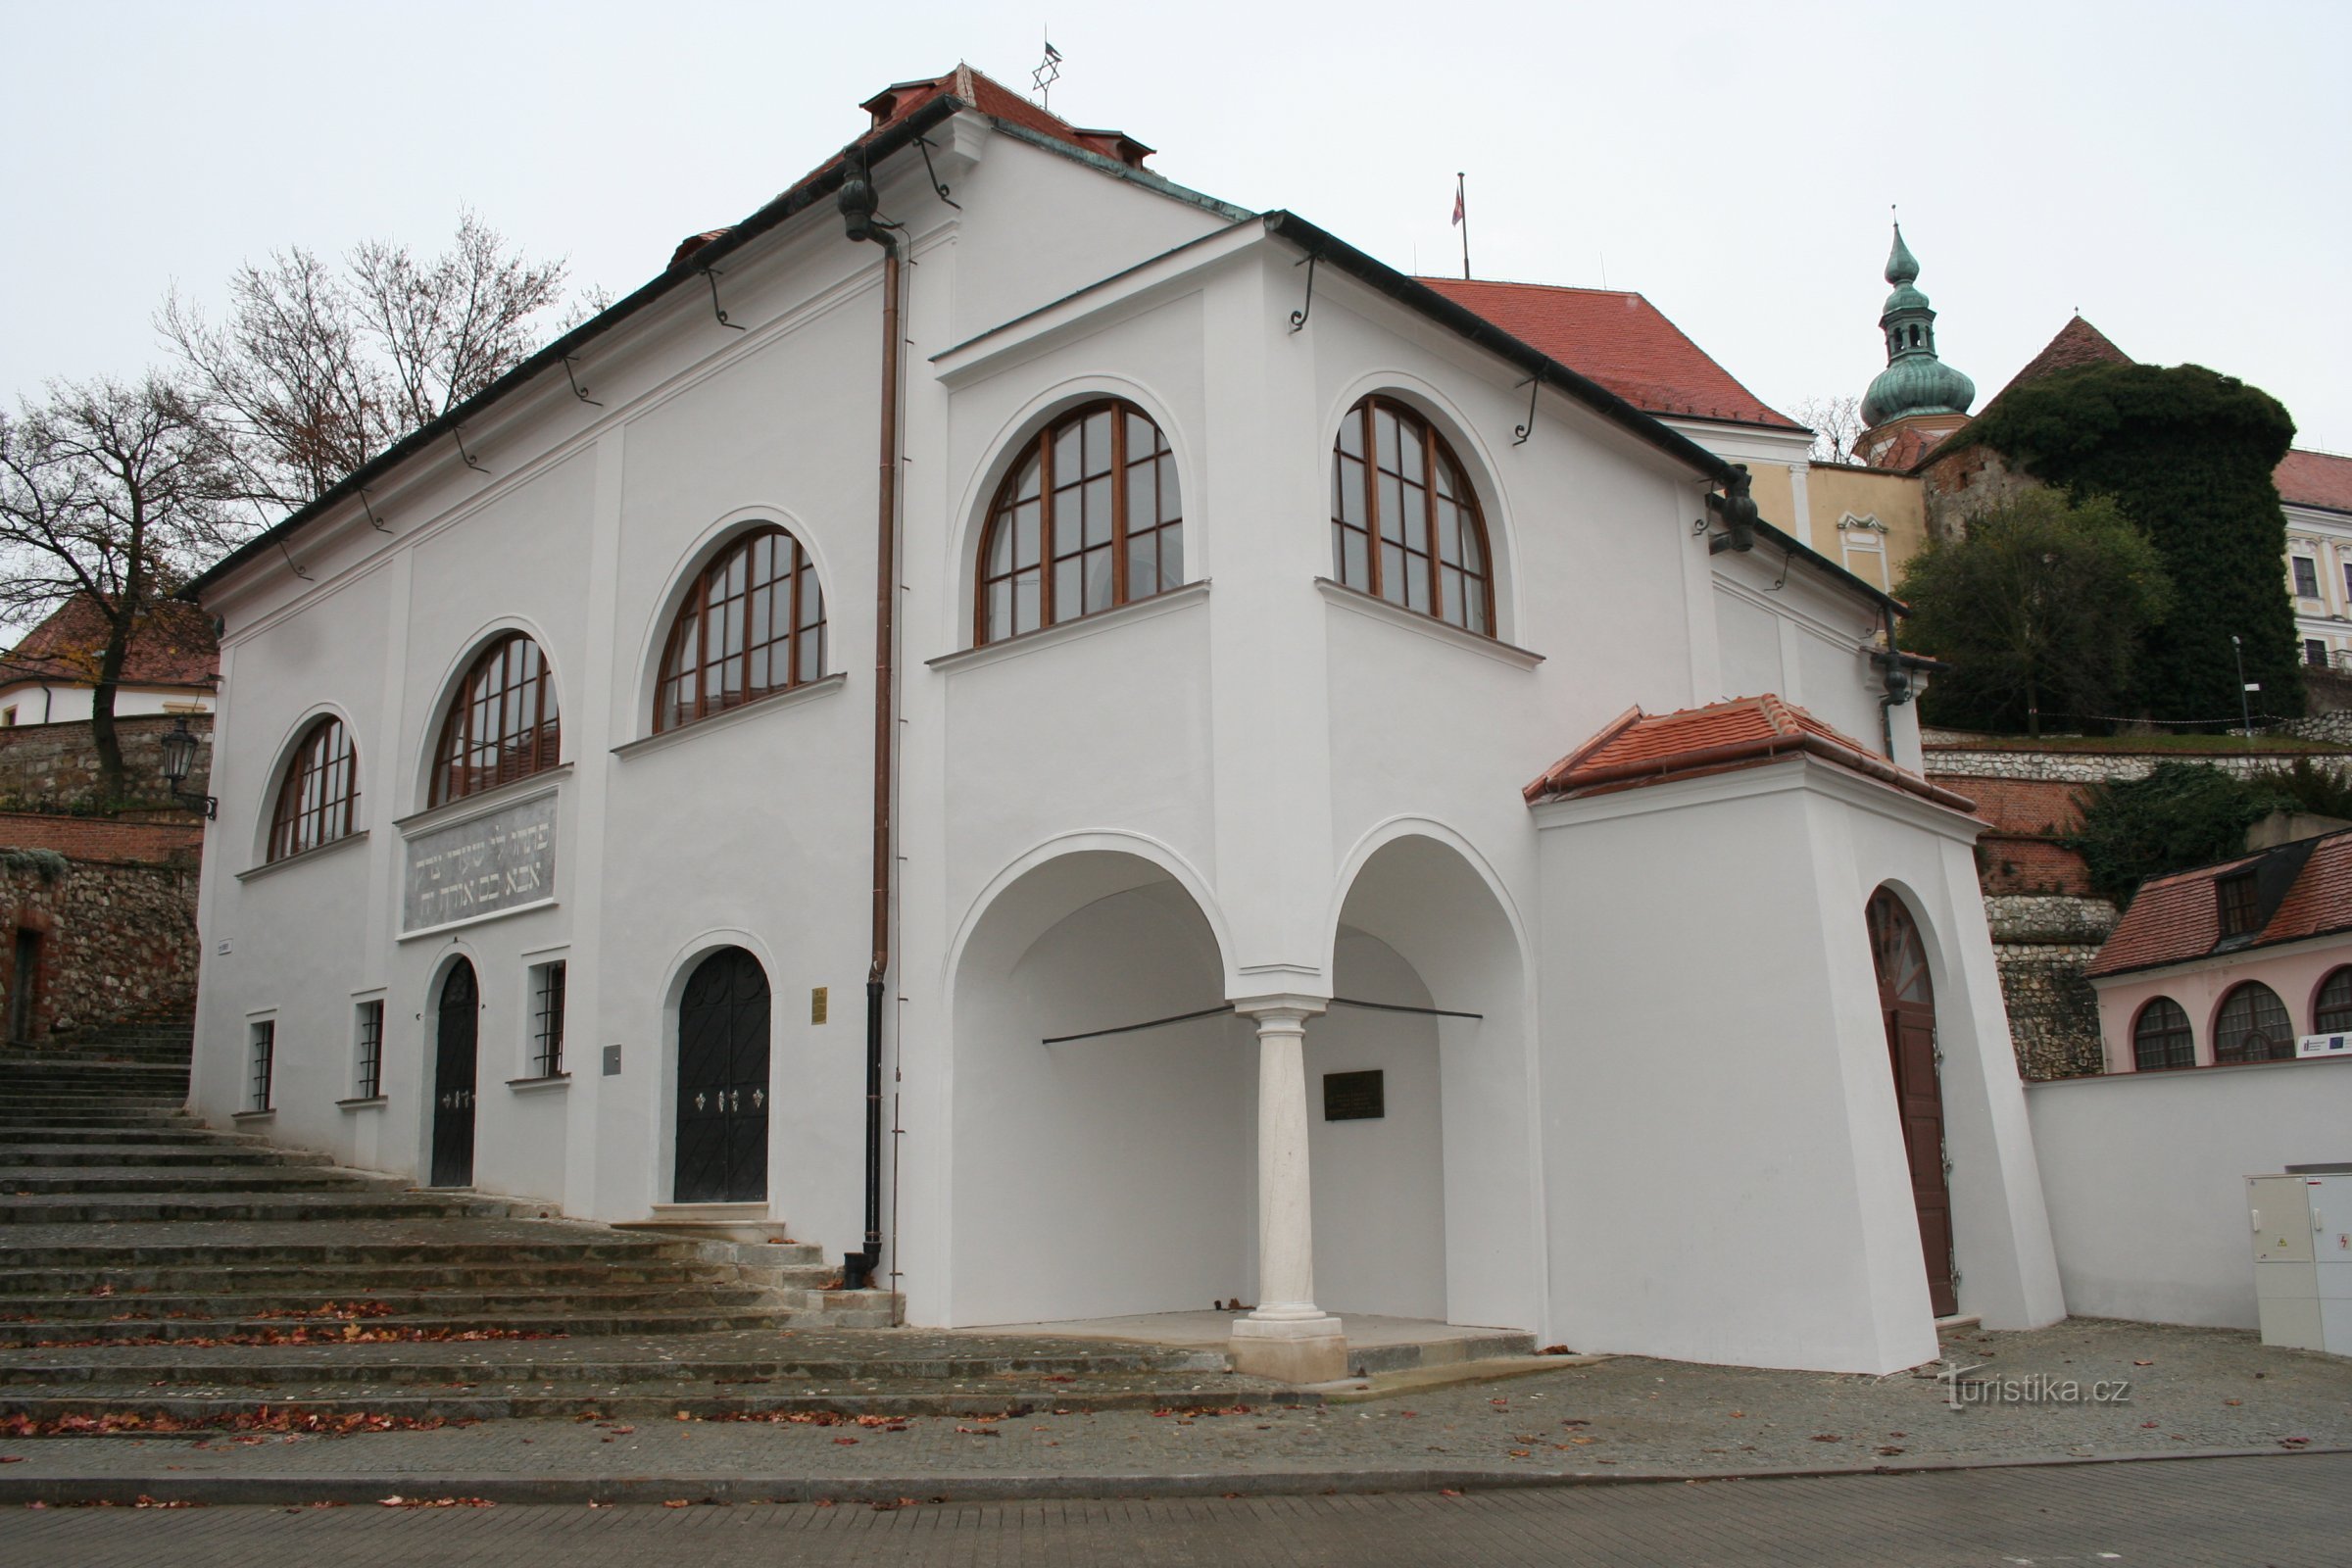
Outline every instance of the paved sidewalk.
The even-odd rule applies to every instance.
[[[1279,1563],[1288,1568],[1385,1568],[1441,1563],[1690,1568],[1758,1563],[1829,1568],[1984,1568],[2062,1563],[2139,1568],[2227,1568],[2252,1563],[2314,1568],[2345,1562],[2344,1497],[2352,1492],[2352,1458],[2279,1456],[2127,1466],[1494,1493],[926,1505],[582,1508],[562,1506],[5,1510],[0,1513],[0,1560],[95,1568],[247,1568],[255,1562],[332,1562],[344,1568],[471,1568],[555,1557],[575,1568],[683,1560],[708,1568],[777,1564],[1005,1568],[1109,1562],[1135,1568]]]
[[[1506,1485],[1656,1476],[1894,1469],[2051,1459],[2352,1448],[2352,1360],[2264,1348],[2247,1334],[2078,1320],[2030,1334],[1956,1333],[1946,1341],[1947,1358],[2050,1393],[2031,1378],[2131,1384],[2127,1402],[1949,1404],[1947,1386],[1924,1372],[1875,1378],[1720,1368],[1625,1358],[1320,1406],[1280,1406],[1235,1396],[1205,1377],[1200,1392],[1155,1411],[1035,1410],[1006,1418],[937,1416],[753,1420],[518,1421],[329,1437],[261,1432],[185,1437],[0,1438],[0,1501],[187,1496],[221,1502],[468,1495],[511,1501],[1135,1495]]]

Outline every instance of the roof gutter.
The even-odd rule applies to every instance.
[[[200,603],[203,592],[251,561],[289,540],[295,533],[541,374],[557,369],[566,358],[695,278],[702,270],[837,192],[848,171],[839,160],[784,192],[726,232],[605,311],[536,352],[477,394],[405,436],[313,501],[235,550],[192,580],[174,597]],[[913,144],[918,137],[971,105],[945,93],[861,144],[867,166]]]
[[[1528,372],[1538,382],[1555,387],[1630,434],[1732,494],[1744,494],[1749,479],[1743,466],[1728,462],[1629,402],[1426,285],[1392,269],[1290,211],[1277,210],[1264,214],[1265,230]],[[1790,554],[1896,614],[1909,613],[1905,605],[1768,522],[1755,518],[1751,528]]]

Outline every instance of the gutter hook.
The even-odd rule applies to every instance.
[[[1543,378],[1538,374],[1519,384],[1530,387],[1530,406],[1526,422],[1515,426],[1513,445],[1524,445],[1532,435],[1537,409],[1537,401]]]
[[[719,324],[742,332],[749,329],[731,321],[727,314],[720,305],[715,281],[721,273],[719,270],[706,266],[700,269],[709,281],[714,315]]]
[[[1295,334],[1301,330],[1306,323],[1311,313],[1313,283],[1319,253],[1311,250],[1300,262],[1294,263],[1294,267],[1304,265],[1307,269],[1303,306],[1290,315],[1290,331]]]

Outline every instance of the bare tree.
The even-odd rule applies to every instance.
[[[237,534],[222,506],[217,448],[182,389],[153,372],[135,386],[112,380],[49,383],[47,403],[23,405],[14,418],[0,411],[0,614],[22,621],[80,595],[96,606],[104,637],[85,653],[93,685],[92,730],[106,795],[120,799],[128,792],[113,708],[128,649],[160,604]]]
[[[1854,448],[1867,427],[1862,417],[1858,398],[1849,395],[1838,397],[1808,397],[1795,404],[1795,417],[1814,431],[1815,439],[1809,455],[1813,461],[1843,466],[1858,466]]]
[[[470,211],[463,213],[450,250],[421,259],[406,246],[373,240],[356,248],[341,270],[301,248],[271,255],[267,266],[244,265],[231,279],[229,306],[218,324],[175,294],[167,301],[157,326],[188,367],[203,421],[219,436],[226,469],[236,474],[240,498],[264,510],[288,511],[307,505],[401,436],[473,396],[529,356],[539,340],[542,313],[562,305],[565,264],[531,264]]]

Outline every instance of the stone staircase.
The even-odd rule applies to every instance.
[[[838,1292],[814,1244],[718,1244],[538,1216],[539,1206],[468,1193],[412,1190],[399,1178],[334,1167],[325,1155],[272,1148],[253,1135],[209,1131],[184,1109],[190,1034],[186,1021],[122,1028],[62,1049],[0,1048],[0,1430],[136,1430],[253,1422],[257,1415],[422,1420],[512,1414],[703,1415],[857,1408],[1004,1409],[1046,1391],[1056,1401],[1149,1397],[1173,1375],[1223,1371],[1223,1358],[1082,1341],[1007,1358],[946,1336],[892,1330],[897,1300],[881,1292]]]

